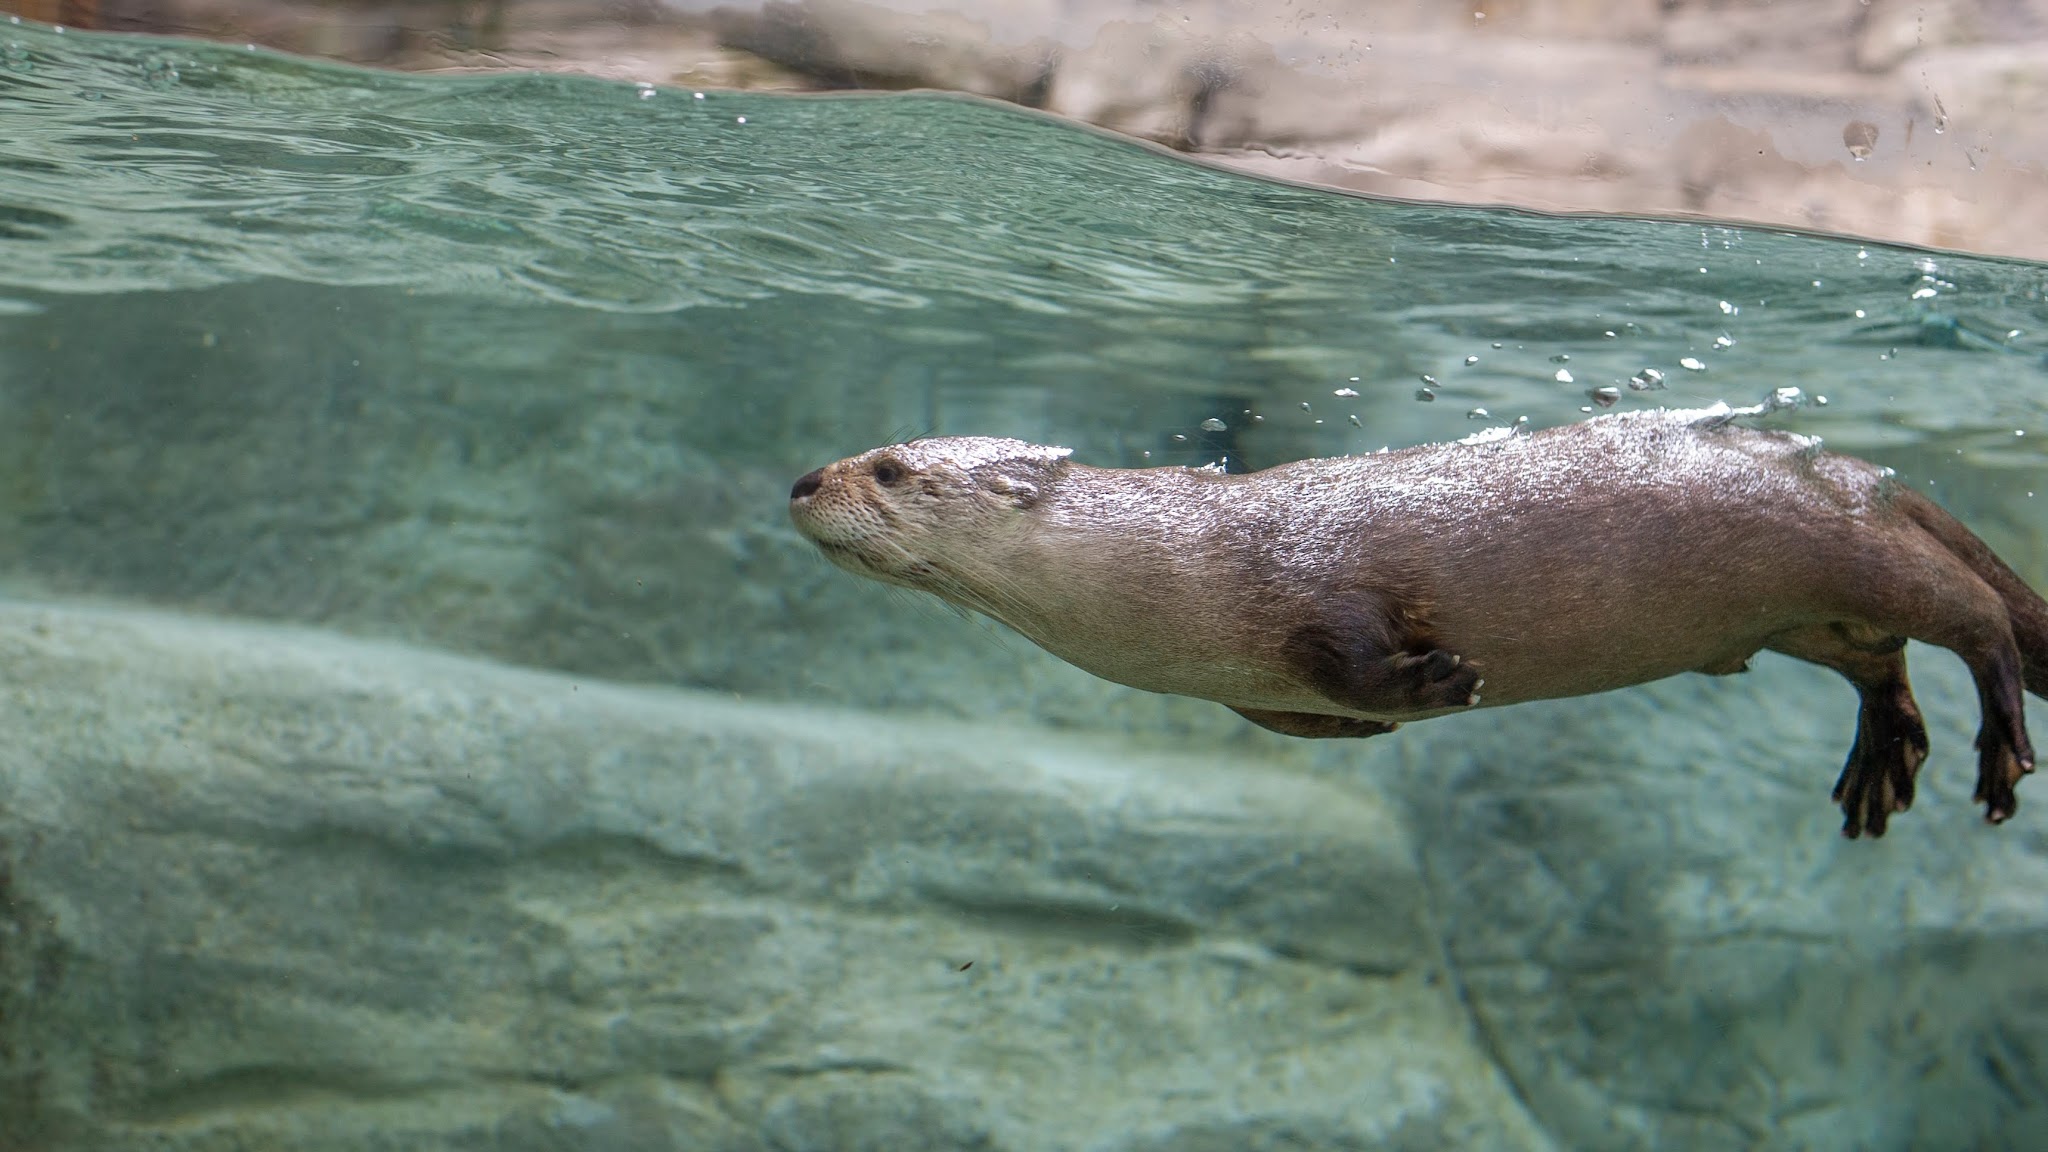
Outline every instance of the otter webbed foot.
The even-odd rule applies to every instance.
[[[1916,772],[1927,757],[1929,745],[1925,727],[1909,688],[1902,681],[1876,686],[1864,693],[1856,740],[1831,795],[1844,811],[1843,836],[1853,839],[1867,832],[1873,838],[1882,837],[1891,814],[1907,810],[1914,800]]]
[[[1400,726],[1397,722],[1383,722],[1324,714],[1287,712],[1234,708],[1237,713],[1254,724],[1285,735],[1306,738],[1363,738],[1392,732]]]
[[[2015,788],[2020,779],[2034,770],[2034,753],[2025,727],[2020,662],[2015,651],[1989,661],[1985,669],[1974,669],[1983,710],[1983,721],[1976,740],[1979,757],[1979,772],[1973,799],[1986,805],[1986,820],[1996,825],[2010,818],[2018,808]]]
[[[1978,779],[1972,799],[1986,805],[1986,821],[1993,824],[2002,823],[2013,815],[2017,807],[2016,785],[2024,775],[2031,773],[2032,767],[2023,765],[2003,739],[1996,741],[1992,749],[1984,749],[1984,737],[1980,734]]]

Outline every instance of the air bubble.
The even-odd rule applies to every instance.
[[[1610,386],[1604,386],[1590,390],[1589,397],[1601,408],[1611,407],[1620,400],[1621,393],[1618,388]]]
[[[1469,410],[1466,414],[1466,418],[1470,420],[1487,419],[1491,416],[1485,408],[1481,407]]]
[[[1572,383],[1574,379],[1571,373],[1565,369],[1558,369],[1554,375],[1554,379],[1558,382],[1567,384]]]
[[[1414,395],[1416,400],[1424,402],[1433,402],[1436,398],[1436,392],[1426,386],[1417,390]]]
[[[1691,371],[1704,371],[1706,367],[1704,363],[1696,358],[1692,357],[1684,357],[1679,362],[1680,366],[1685,369]]]
[[[1467,355],[1464,360],[1464,364],[1469,367],[1475,365],[1479,362],[1479,357],[1475,355]]]
[[[1199,426],[1203,431],[1218,433],[1227,431],[1227,425],[1222,419],[1212,417],[1201,422]]]
[[[1333,395],[1342,398],[1354,398],[1358,396],[1360,392],[1353,388],[1346,387],[1334,390]]]

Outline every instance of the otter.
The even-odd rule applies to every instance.
[[[1994,824],[2016,811],[2015,783],[2034,766],[2021,691],[2048,696],[2048,604],[1962,524],[1880,466],[1822,449],[1812,437],[1739,425],[1720,407],[1610,414],[1528,434],[1506,433],[1361,456],[1304,460],[1239,475],[1206,468],[1103,469],[1071,462],[1069,450],[992,437],[933,437],[872,450],[809,473],[793,485],[790,510],[797,529],[839,567],[988,615],[1082,670],[1135,688],[1217,701],[1264,728],[1296,737],[1369,737],[1445,713],[1608,691],[1688,672],[1735,674],[1766,649],[1836,670],[1861,694],[1855,741],[1833,790],[1848,837],[1883,835],[1890,816],[1909,808],[1929,740],[1906,674],[1908,638],[1950,649],[1968,665],[1982,705],[1976,797]]]

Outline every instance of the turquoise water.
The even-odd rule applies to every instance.
[[[15,751],[0,759],[0,1127],[37,1147],[1361,1148],[1366,1147],[2048,1147],[2047,801],[1993,832],[1970,815],[1967,687],[1938,654],[1915,657],[1938,746],[1926,797],[1880,846],[1838,844],[1826,793],[1852,729],[1847,689],[1779,662],[1741,683],[1683,683],[1339,746],[1268,738],[1213,709],[1093,682],[986,628],[855,583],[811,556],[783,516],[788,481],[815,465],[909,433],[1002,434],[1069,444],[1091,462],[1265,464],[1661,403],[1750,402],[1793,386],[1807,403],[1772,420],[1889,464],[1954,508],[2038,586],[2048,586],[2048,268],[1713,223],[1580,219],[1376,202],[1244,179],[1003,107],[928,95],[797,97],[679,91],[550,76],[410,77],[343,70],[231,47],[0,27],[0,577]],[[433,662],[409,648],[323,649],[334,634],[507,662],[559,680]],[[325,630],[194,632],[135,607]]]

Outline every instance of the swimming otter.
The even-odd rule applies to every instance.
[[[1204,468],[1100,469],[1069,462],[1067,450],[993,438],[932,438],[870,451],[804,475],[790,494],[793,521],[835,564],[866,577],[924,591],[995,618],[1076,666],[1127,686],[1218,701],[1265,728],[1302,737],[1368,737],[1402,722],[1478,707],[1602,692],[1686,672],[1735,673],[1764,648],[1835,669],[1862,695],[1856,740],[1834,789],[1848,836],[1883,834],[1890,814],[1909,808],[1928,737],[1906,676],[1907,638],[1951,649],[1969,665],[1982,705],[1976,797],[1995,824],[2016,810],[2015,782],[2034,767],[2021,690],[2048,694],[2048,605],[1957,520],[1876,465],[1827,452],[1812,438],[1735,426],[1721,409],[1613,414],[1527,435],[1500,435],[1359,457],[1307,460],[1235,476]]]

